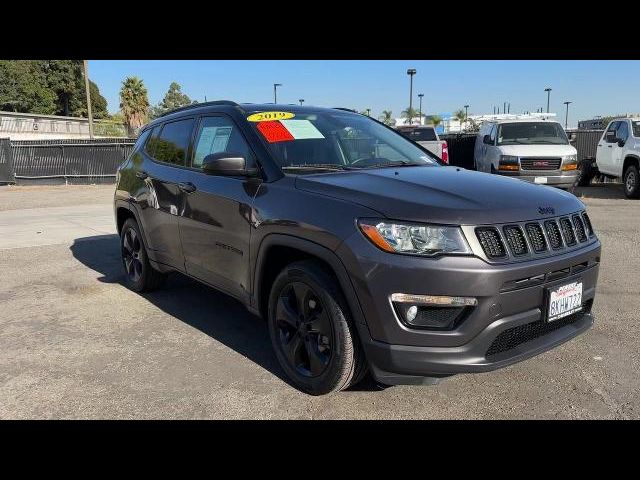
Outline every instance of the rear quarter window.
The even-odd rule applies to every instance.
[[[194,124],[194,118],[184,119],[164,124],[158,136],[155,131],[158,127],[154,128],[152,136],[147,143],[147,151],[155,160],[179,166],[186,166],[187,152]]]
[[[400,131],[402,135],[411,140],[416,142],[421,141],[437,141],[437,136],[434,129],[430,128],[421,128],[412,130]]]

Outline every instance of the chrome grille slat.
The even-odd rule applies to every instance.
[[[557,157],[551,158],[526,157],[524,158],[520,158],[521,169],[524,170],[542,171],[559,170],[562,160],[562,159]]]

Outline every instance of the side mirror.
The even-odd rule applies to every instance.
[[[247,169],[245,158],[242,155],[228,152],[221,152],[213,154],[207,155],[203,160],[202,168],[204,173],[211,175],[228,176],[251,176],[255,174],[254,169]]]
[[[493,144],[493,139],[492,141],[491,136],[492,135],[488,134],[483,137],[483,143],[488,144]]]
[[[616,139],[617,143],[619,147],[624,147],[624,146],[626,142],[625,140],[620,139]]]

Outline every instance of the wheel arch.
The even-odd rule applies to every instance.
[[[631,154],[627,154],[624,159],[622,171],[622,173],[623,177],[626,170],[629,165],[634,164],[640,169],[640,157]]]
[[[283,234],[270,234],[263,239],[259,247],[253,275],[253,310],[266,319],[270,287],[278,273],[287,265],[301,259],[314,259],[325,265],[334,275],[340,286],[353,318],[355,322],[366,325],[362,311],[350,278],[345,267],[337,255],[331,250],[321,245],[306,239]]]

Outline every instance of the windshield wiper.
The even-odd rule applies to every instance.
[[[383,162],[366,165],[360,167],[354,166],[349,168],[356,169],[378,168],[393,167],[402,167],[421,166],[425,166],[430,164],[426,163],[422,163],[403,161],[390,161],[386,162]]]
[[[281,169],[302,170],[350,170],[351,168],[347,166],[343,165],[335,164],[303,164],[299,165],[292,165],[282,166]]]

